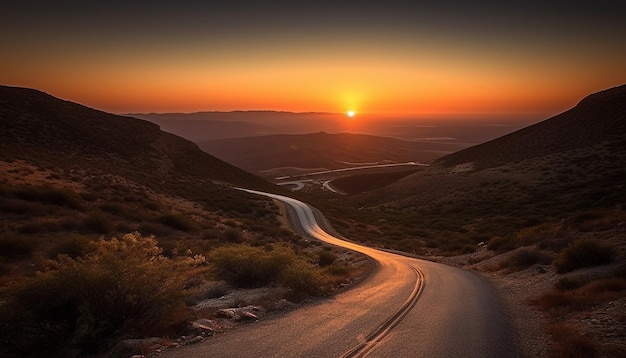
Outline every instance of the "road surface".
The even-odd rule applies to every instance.
[[[508,318],[492,287],[483,279],[474,273],[436,263],[402,256],[366,247],[342,240],[327,233],[319,226],[311,207],[294,199],[272,194],[246,190],[252,193],[268,196],[287,204],[303,231],[320,240],[366,254],[374,260],[376,268],[370,276],[353,288],[331,298],[318,301],[286,314],[241,327],[225,334],[212,337],[201,343],[165,351],[161,357],[365,357],[520,357],[521,353]]]

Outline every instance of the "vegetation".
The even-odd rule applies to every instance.
[[[65,255],[46,263],[46,268],[37,274],[11,286],[6,293],[8,302],[1,306],[2,313],[0,327],[3,339],[2,346],[11,353],[23,355],[37,355],[69,348],[77,348],[84,353],[94,353],[106,348],[112,338],[123,336],[140,336],[162,334],[176,327],[186,318],[185,307],[181,305],[184,292],[179,270],[174,263],[162,256],[155,239],[137,234],[127,234],[119,239],[103,240],[91,243],[94,252],[75,258]]]
[[[579,268],[600,265],[611,263],[617,254],[613,248],[592,240],[584,239],[579,239],[563,250],[558,256],[553,263],[558,273],[564,273]]]
[[[602,356],[621,356],[619,347],[614,353],[610,347],[604,347],[597,344],[591,337],[580,334],[580,327],[568,321],[568,317],[588,316],[596,308],[623,297],[626,290],[626,267],[623,266],[606,275],[595,277],[579,275],[563,277],[557,283],[554,290],[545,292],[530,302],[541,310],[549,314],[551,321],[549,328],[549,332],[556,343],[554,354],[558,356],[579,357]]]

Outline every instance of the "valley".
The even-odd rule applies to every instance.
[[[139,119],[108,114],[26,88],[0,87],[0,221],[0,353],[12,356],[35,355],[50,351],[72,354],[94,354],[112,350],[117,342],[137,337],[177,337],[188,335],[190,322],[199,317],[214,325],[193,337],[194,342],[148,344],[139,354],[154,354],[168,347],[167,354],[195,351],[226,349],[220,342],[245,339],[288,325],[294,317],[307,317],[302,327],[317,322],[321,306],[362,300],[366,290],[378,290],[373,281],[390,281],[392,276],[379,276],[390,261],[371,261],[361,253],[394,258],[393,271],[403,277],[411,276],[398,262],[406,262],[423,274],[423,291],[412,309],[421,316],[434,314],[431,308],[440,300],[454,313],[460,298],[443,298],[441,282],[451,280],[477,294],[478,313],[493,306],[492,299],[505,298],[502,312],[516,310],[505,324],[512,340],[500,347],[492,341],[496,330],[481,338],[482,350],[514,349],[508,353],[521,356],[583,355],[618,356],[623,347],[626,242],[624,238],[626,138],[626,86],[620,86],[588,96],[570,110],[546,120],[479,143],[461,143],[439,133],[439,141],[415,141],[369,134],[320,132],[281,134],[255,132],[256,136],[205,140],[196,129],[197,144],[161,130],[157,125]],[[236,305],[257,307],[259,324],[245,325],[220,337],[232,323],[217,314],[228,306],[199,306],[202,302],[261,287],[267,293]],[[392,297],[363,312],[363,323],[350,329],[353,344],[401,307],[409,292],[397,286],[378,293]],[[414,334],[428,334],[412,313],[402,317],[372,351],[372,356],[419,350],[402,344]],[[314,216],[330,234],[350,241],[341,244],[326,236],[321,240],[305,235],[308,229],[293,224],[295,209],[283,206],[287,196],[313,205],[323,213]],[[429,322],[447,334],[472,330],[471,325],[453,325],[443,311]],[[267,354],[275,351],[273,340],[253,344]],[[271,118],[275,113],[241,112],[236,116]],[[429,353],[445,348],[461,353],[463,348],[427,346]],[[243,188],[273,196],[268,198],[234,189]],[[304,352],[292,347],[287,350],[296,356]],[[106,312],[130,312],[105,318]],[[338,343],[338,354],[351,347]],[[322,352],[325,346],[310,347],[312,352]],[[465,268],[461,271],[434,262]]]

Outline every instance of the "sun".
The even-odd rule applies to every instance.
[[[356,111],[350,110],[346,112],[346,115],[349,117],[354,117],[356,113],[354,112]]]

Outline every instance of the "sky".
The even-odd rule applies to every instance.
[[[79,1],[3,0],[0,6],[0,84],[34,88],[68,100],[113,113],[260,110],[339,113],[348,111],[385,117],[435,117],[526,116],[545,117],[567,110],[588,94],[626,83],[626,4],[622,1],[418,1],[406,2],[380,1],[311,2],[173,1]]]

